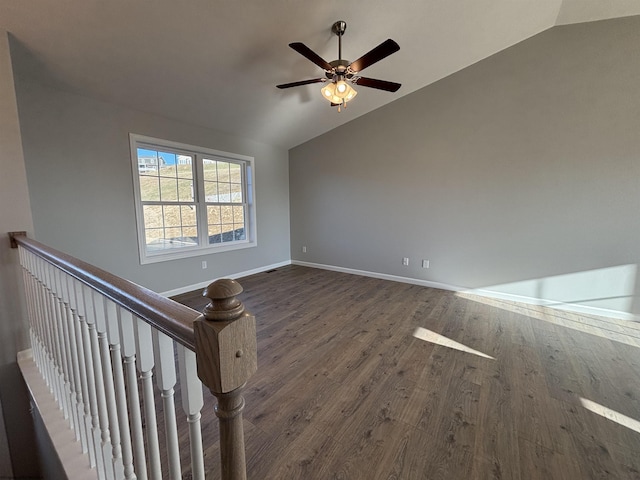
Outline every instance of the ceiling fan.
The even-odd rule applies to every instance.
[[[331,62],[326,61],[301,42],[289,43],[290,47],[323,69],[325,73],[325,77],[318,78],[277,85],[278,89],[283,89],[315,83],[328,82],[321,90],[324,98],[330,101],[332,106],[338,106],[338,111],[356,96],[357,92],[351,85],[356,85],[388,91],[395,92],[400,88],[401,84],[382,80],[359,76],[358,73],[375,63],[396,52],[401,48],[393,39],[388,39],[353,62],[342,59],[342,37],[346,30],[346,21],[336,21],[331,28],[332,32],[338,36],[338,59]]]

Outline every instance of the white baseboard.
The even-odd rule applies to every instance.
[[[528,304],[538,305],[586,314],[633,321],[640,321],[640,316],[630,313],[621,311],[568,303],[531,297],[505,293],[484,289],[472,289],[459,286],[425,280],[354,269],[322,264],[292,260],[291,264],[340,272],[393,281],[458,292]]]
[[[172,290],[159,293],[166,297],[170,297],[184,293],[204,288],[214,281],[223,278],[237,279],[259,273],[291,264],[290,260],[285,261],[245,271],[226,275],[202,282],[177,288]]]
[[[463,292],[486,297],[528,304],[544,306],[552,308],[586,314],[632,321],[640,321],[640,317],[631,313],[615,310],[572,303],[568,303],[555,300],[550,300],[512,294],[483,289],[468,289]]]
[[[292,260],[292,264],[297,265],[346,273],[398,282],[405,283],[446,290],[459,291],[466,290],[459,287],[442,283],[425,280],[380,273],[347,268],[322,264]]]

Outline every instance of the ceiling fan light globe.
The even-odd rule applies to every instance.
[[[335,83],[331,82],[323,87],[322,88],[321,90],[323,97],[331,101],[333,101],[332,99],[337,96],[335,91],[336,89]]]

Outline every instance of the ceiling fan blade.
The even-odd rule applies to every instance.
[[[322,59],[319,55],[314,52],[307,46],[300,42],[289,43],[290,47],[326,71],[331,71],[333,68],[326,60]]]
[[[362,86],[383,90],[391,92],[396,92],[402,85],[398,83],[381,80],[364,77],[354,77],[353,83],[357,85]]]
[[[316,83],[324,82],[327,79],[321,78],[317,78],[319,79],[313,79],[300,81],[277,85],[277,88],[282,89],[284,89],[299,86]]]
[[[350,64],[349,68],[354,73],[361,71],[371,65],[396,52],[400,49],[399,45],[391,39],[388,39],[368,52],[361,57]]]

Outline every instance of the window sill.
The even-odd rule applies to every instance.
[[[245,241],[231,244],[211,247],[197,247],[181,249],[178,251],[172,251],[160,253],[142,255],[140,259],[140,264],[142,265],[161,262],[181,259],[199,256],[215,254],[237,250],[255,247],[257,246],[257,241]]]

